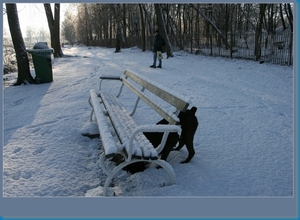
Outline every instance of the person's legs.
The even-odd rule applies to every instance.
[[[153,55],[154,63],[153,61],[153,66],[156,66],[157,54],[157,52],[154,52]]]
[[[157,66],[161,68],[162,66],[162,59],[160,59],[159,62],[159,66]]]
[[[153,65],[149,67],[155,68],[156,68],[156,67],[157,53],[155,52],[153,52]]]

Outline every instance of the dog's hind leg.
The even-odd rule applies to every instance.
[[[171,149],[175,151],[179,151],[184,145],[185,144],[183,139],[184,138],[180,137],[178,146],[176,146],[178,147]]]
[[[167,142],[164,148],[161,153],[161,158],[159,159],[166,160],[174,145],[172,144],[174,143],[171,144]],[[176,143],[175,144],[176,146]]]
[[[187,159],[179,163],[186,163],[190,162],[190,161],[193,157],[195,154],[195,152],[193,144],[193,138],[192,138],[188,140],[187,139],[186,145],[188,152],[188,157],[186,158]]]

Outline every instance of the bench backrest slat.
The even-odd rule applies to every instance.
[[[159,114],[164,118],[171,124],[177,124],[178,122],[177,120],[168,114],[167,114],[165,110],[164,110],[160,107],[157,105],[146,96],[144,95],[142,91],[140,91],[133,86],[132,85],[129,81],[123,78],[122,81],[124,85],[125,85],[131,90],[140,98],[147,104],[151,107]]]
[[[135,74],[134,74],[127,70],[125,70],[124,74],[131,79],[144,87],[148,90],[162,99],[172,105],[178,109],[183,112],[185,112],[188,107],[189,103],[188,103],[181,99],[173,95],[159,87],[148,82]]]

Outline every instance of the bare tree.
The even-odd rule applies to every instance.
[[[162,12],[160,4],[154,4],[155,8],[155,10],[157,18],[158,29],[159,29],[162,36],[165,40],[166,48],[167,58],[170,57],[174,57],[170,41],[168,35],[166,31],[166,26],[164,18]]]
[[[141,18],[142,32],[142,51],[145,51],[146,49],[146,43],[145,28],[145,22],[143,14],[143,9],[142,4],[139,4],[140,14]]]
[[[24,83],[33,83],[35,82],[30,72],[29,62],[23,38],[20,27],[16,4],[6,4],[7,15],[9,27],[14,47],[16,55],[18,72],[18,76],[17,81],[14,85],[20,85]]]
[[[120,5],[118,4],[113,4],[112,3],[111,8],[114,13],[114,16],[116,20],[117,29],[116,38],[116,48],[115,52],[120,52],[121,50],[121,42],[125,43],[124,42],[124,38],[122,28],[120,14]]]
[[[92,27],[90,20],[91,20],[90,18],[90,14],[88,9],[88,5],[85,3],[86,4],[82,4],[84,5],[85,19],[85,26],[86,32],[85,30],[86,38],[87,46],[91,45],[90,44],[90,40],[93,40]]]
[[[50,3],[44,3],[44,6],[47,18],[48,24],[49,29],[51,38],[51,46],[54,50],[54,57],[62,57],[63,55],[63,53],[61,49],[60,38],[60,5],[59,3],[55,3],[54,6],[54,17],[53,15]]]
[[[283,28],[284,31],[286,28],[285,20],[284,19],[282,7],[283,7],[281,2],[279,8],[280,6],[280,17],[282,22]]]
[[[33,28],[28,26],[27,25],[26,32],[27,39],[25,39],[25,42],[29,43],[31,46],[32,42],[33,38],[34,38],[35,32]]]
[[[63,22],[62,23],[62,33],[65,39],[72,45],[76,41],[75,28],[74,21],[76,20],[75,16],[73,16],[69,9],[65,12],[64,18],[65,18]]]
[[[149,26],[149,29],[150,35],[153,34],[154,30],[151,20],[148,10],[145,5],[144,3],[142,6],[145,13],[145,16]]]
[[[41,28],[38,30],[37,37],[37,41],[47,41],[48,38],[49,40],[49,35],[47,31],[43,28]]]
[[[291,31],[292,33],[293,31],[293,15],[291,7],[291,4],[289,3],[285,3],[284,8],[285,6],[285,11],[290,25]]]
[[[230,44],[227,42],[227,38],[226,37],[218,27],[206,16],[205,15],[205,14],[201,12],[201,10],[197,8],[194,4],[192,4],[193,8],[209,23],[213,28],[221,37],[222,38],[225,45],[231,49],[232,48]]]
[[[121,50],[121,38],[120,40],[121,36],[121,21],[119,17],[119,5],[113,4],[110,6],[113,8],[111,8],[114,14],[116,21],[117,25],[116,40],[116,46],[115,44],[116,49],[115,52],[120,52]]]
[[[259,18],[255,33],[255,48],[254,53],[256,61],[258,61],[260,59],[261,55],[261,49],[262,35],[263,19],[264,17],[267,4],[260,4],[259,7]]]
[[[289,3],[287,4],[285,4],[285,8],[286,14],[290,25],[291,31],[290,36],[289,49],[290,47],[289,54],[289,64],[292,64],[292,58],[293,56],[291,47],[292,49],[293,47],[293,13],[291,8],[291,4]]]

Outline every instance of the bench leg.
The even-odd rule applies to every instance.
[[[92,108],[92,110],[90,116],[90,121],[92,121],[92,117],[94,112],[93,106],[91,102],[91,97],[89,97],[89,103]]]
[[[108,169],[104,162],[105,158],[105,154],[103,152],[100,157],[100,165],[103,170],[107,175],[108,176],[105,182],[103,193],[104,196],[108,196],[108,188],[114,176],[121,170],[128,165],[134,163],[142,161],[149,162],[150,162],[150,161],[142,160],[138,160],[134,159],[128,162],[125,161],[114,168],[112,171]],[[170,181],[169,185],[175,184],[175,173],[171,165],[165,161],[158,159],[160,160],[151,161],[152,162],[155,163],[163,168],[167,173],[169,177]]]
[[[108,195],[108,188],[111,181],[113,177],[113,173],[108,169],[104,162],[105,160],[105,153],[103,152],[100,157],[100,165],[102,169],[107,175],[108,176],[105,182],[104,188],[103,191],[103,195],[106,196]]]
[[[132,163],[140,161],[141,160],[135,161],[134,160],[127,162],[125,161],[120,164],[113,169],[112,171],[106,166],[104,162],[105,158],[105,154],[103,152],[100,157],[100,165],[103,170],[107,175],[108,176],[105,182],[104,188],[103,190],[103,194],[104,196],[108,196],[108,188],[114,176],[121,170],[128,165]]]
[[[169,185],[175,184],[175,173],[171,165],[165,161],[163,160],[157,159],[159,160],[153,161],[152,162],[157,164],[163,168],[167,173],[169,177],[170,181]]]

